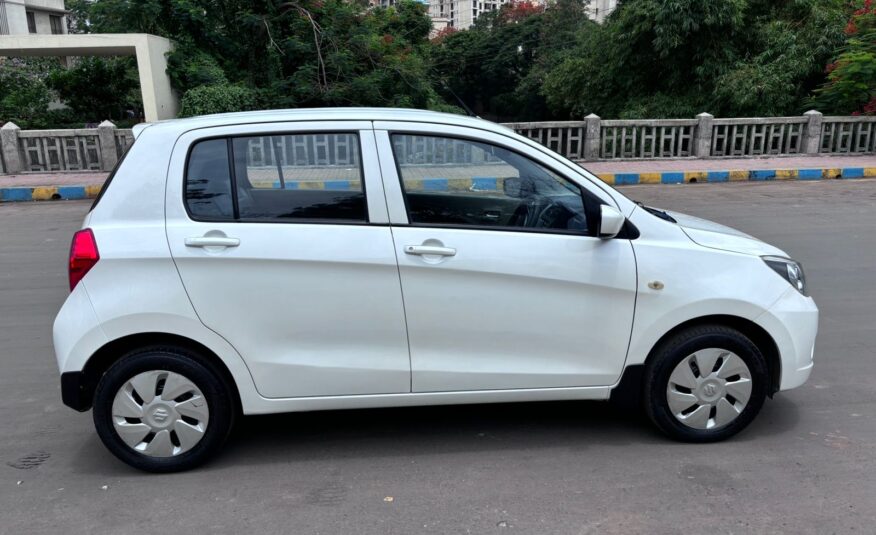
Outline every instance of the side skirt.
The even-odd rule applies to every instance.
[[[339,396],[267,399],[262,397],[242,399],[243,413],[252,415],[261,414],[330,410],[445,405],[570,400],[608,400],[611,392],[611,387],[591,387],[466,391]]]

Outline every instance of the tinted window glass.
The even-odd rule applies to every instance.
[[[233,139],[233,146],[239,215],[242,220],[264,220],[285,219],[359,221],[366,221],[366,204],[362,178],[358,135],[346,133],[327,133],[240,137]]]
[[[392,139],[411,223],[554,230],[588,233],[596,225],[588,223],[585,203],[597,202],[585,196],[578,186],[528,158],[507,149],[483,143],[461,139],[413,135],[393,135]]]
[[[227,139],[213,139],[199,142],[192,148],[189,159],[186,177],[186,202],[191,215],[199,219],[234,219],[233,202],[231,192],[231,179],[228,155]]]
[[[60,16],[50,15],[50,26],[52,34],[63,34],[62,23],[62,19]]]

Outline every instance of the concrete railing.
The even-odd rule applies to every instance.
[[[705,112],[693,119],[647,120],[602,120],[596,115],[587,116],[584,121],[511,123],[507,126],[565,156],[579,161],[679,158],[720,158],[830,154],[876,154],[876,117],[845,116],[841,117],[824,116],[815,110],[798,117],[754,118],[716,118]],[[110,171],[134,140],[130,130],[117,129],[113,123],[104,120],[96,129],[22,130],[11,122],[0,128],[0,174],[67,171]],[[353,136],[286,136],[254,137],[249,142],[249,159],[252,165],[356,165],[358,156]],[[407,164],[495,163],[492,157],[473,151],[471,144],[418,136],[411,136],[395,147],[403,166]]]
[[[715,118],[707,113],[701,113],[695,119],[647,120],[604,120],[592,114],[583,121],[520,123],[509,123],[505,125],[561,154],[572,159],[586,161],[624,159],[695,158],[720,158],[832,154],[876,154],[876,117],[851,116],[847,117],[830,117],[813,110],[799,117],[753,118]]]
[[[4,174],[13,174],[27,172],[86,171],[110,171],[134,140],[130,129],[117,129],[113,123],[105,121],[96,128],[90,129],[23,130],[13,123],[6,123],[0,130],[0,152],[2,159],[0,170]]]

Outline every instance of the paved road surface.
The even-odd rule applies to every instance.
[[[714,445],[685,445],[666,441],[639,420],[614,414],[602,403],[554,403],[335,412],[247,418],[221,457],[203,469],[179,475],[147,476],[126,467],[105,451],[92,430],[90,413],[80,414],[62,407],[50,338],[51,319],[67,293],[64,266],[70,236],[89,205],[83,202],[0,205],[0,533],[503,533],[571,534],[590,533],[874,533],[876,515],[876,181],[632,187],[624,191],[634,198],[729,224],[781,246],[805,264],[812,292],[823,311],[816,368],[808,385],[767,402],[758,420],[737,439]]]

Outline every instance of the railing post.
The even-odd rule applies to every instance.
[[[714,116],[704,111],[696,116],[698,122],[694,142],[694,147],[693,154],[699,158],[707,158],[711,156],[711,150],[713,130],[713,126]]]
[[[583,159],[589,161],[598,160],[600,155],[601,120],[599,116],[592,113],[585,118],[585,135],[583,155]]]
[[[98,125],[98,133],[101,161],[101,169],[108,172],[114,168],[118,160],[118,156],[116,147],[115,136],[116,126],[107,119]]]
[[[0,145],[2,145],[2,154],[5,166],[5,174],[15,174],[23,171],[23,166],[19,144],[19,137],[20,129],[17,125],[10,121],[5,124],[0,130]]]
[[[823,126],[823,114],[815,110],[810,110],[804,113],[808,121],[805,127],[803,150],[804,154],[817,154],[820,152]]]

